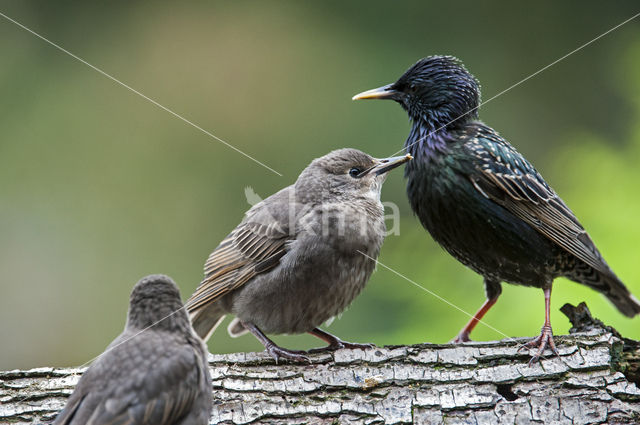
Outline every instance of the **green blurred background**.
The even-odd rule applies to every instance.
[[[146,273],[165,273],[177,280],[185,300],[199,283],[206,256],[239,221],[248,207],[243,190],[249,185],[263,198],[292,183],[309,161],[339,147],[357,147],[379,157],[399,151],[410,128],[404,112],[395,103],[350,101],[352,94],[390,82],[421,57],[434,53],[457,55],[481,81],[485,100],[638,12],[637,2],[553,2],[522,5],[505,3],[380,2],[185,2],[123,3],[0,1],[0,11],[281,172],[282,178],[252,162],[0,16],[0,369],[82,364],[100,353],[123,328],[131,286]],[[614,270],[636,295],[640,295],[639,243],[640,239],[640,17],[484,106],[479,114],[528,157],[577,214]],[[469,317],[381,267],[364,292],[328,330],[347,340],[388,344],[449,341]],[[392,173],[383,191],[383,200],[396,202],[402,211],[400,235],[387,238],[379,260],[467,311],[474,312],[485,298],[481,279],[441,250],[415,220],[405,198],[402,172]],[[541,290],[505,285],[500,301],[486,317],[486,322],[510,336],[536,336],[543,321],[543,296]],[[587,301],[593,313],[629,337],[640,338],[640,319],[627,320],[594,291],[559,278],[552,297],[552,323],[557,334],[566,333],[570,324],[558,310],[564,303]],[[251,335],[232,340],[220,328],[208,345],[213,353],[263,349]],[[321,342],[309,336],[279,336],[275,340],[292,349],[316,346]],[[472,337],[479,340],[499,339],[504,336],[480,324]]]

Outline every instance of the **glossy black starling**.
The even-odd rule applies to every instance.
[[[406,166],[407,191],[411,206],[423,225],[440,245],[462,263],[483,276],[487,300],[453,341],[460,342],[468,341],[470,332],[499,297],[502,281],[543,289],[545,297],[545,321],[540,336],[527,345],[538,349],[532,361],[537,360],[547,345],[556,353],[549,317],[549,302],[553,279],[562,276],[591,287],[606,296],[624,315],[632,317],[640,312],[640,305],[606,263],[590,238],[571,211],[529,162],[494,130],[478,120],[477,111],[480,99],[479,84],[458,59],[448,56],[431,56],[418,61],[394,83],[356,95],[353,99],[391,99],[399,103],[408,113],[412,121],[412,127],[404,149],[416,158]]]
[[[352,348],[369,348],[370,344],[347,343],[319,329],[320,325],[344,311],[364,287],[375,267],[374,259],[378,256],[386,232],[380,193],[387,172],[409,160],[410,155],[380,160],[354,149],[340,149],[314,160],[301,174],[296,182],[255,205],[247,212],[244,219],[220,244],[209,257],[205,265],[205,278],[186,304],[195,330],[206,341],[227,313],[237,316],[228,329],[234,337],[248,330],[264,345],[268,353],[277,361],[280,357],[297,361],[309,361],[304,352],[288,350],[278,346],[264,334],[294,334],[307,332],[329,343],[325,349]]]
[[[152,275],[139,280],[131,294],[127,323],[124,331],[109,346],[106,350],[83,374],[65,407],[55,420],[54,425],[204,425],[208,423],[212,406],[212,389],[207,360],[207,352],[203,342],[193,331],[176,285],[168,276]]]

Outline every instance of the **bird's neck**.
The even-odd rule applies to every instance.
[[[134,306],[130,306],[127,317],[127,328],[135,329],[139,330],[151,327],[167,331],[175,331],[188,332],[190,328],[190,324],[189,319],[185,310],[183,310],[183,305],[179,299],[168,302],[163,299],[158,299],[155,306],[151,304],[154,300],[150,298],[141,302]]]
[[[410,154],[415,158],[433,157],[447,152],[448,149],[447,144],[452,138],[450,129],[445,125],[441,125],[434,121],[427,121],[419,119],[413,121],[412,127],[409,135],[405,143],[406,152]]]

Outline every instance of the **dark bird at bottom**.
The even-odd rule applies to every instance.
[[[223,240],[206,261],[204,279],[186,304],[195,330],[206,341],[226,314],[234,314],[236,318],[229,327],[229,333],[235,337],[249,330],[265,347],[267,351],[276,361],[281,358],[297,361],[309,361],[306,352],[290,350],[278,346],[264,334],[288,334],[309,333],[330,344],[323,350],[346,348],[370,348],[371,344],[348,343],[320,329],[320,325],[343,312],[363,289],[374,269],[386,231],[380,199],[381,188],[388,172],[411,159],[410,155],[380,160],[355,149],[340,149],[316,159],[301,173],[296,182],[255,205],[247,212],[242,222]]]
[[[135,286],[131,294],[126,328],[83,374],[64,408],[55,420],[53,425],[208,425],[212,404],[212,387],[207,360],[207,352],[203,342],[193,331],[176,285],[169,277],[162,275],[151,275],[140,280]]]
[[[479,83],[456,58],[449,56],[430,56],[419,61],[410,68],[394,83],[358,94],[353,99],[389,99],[398,102],[409,115],[413,125],[404,147],[414,158],[405,169],[408,197],[413,211],[434,239],[450,254],[484,278],[486,301],[453,342],[468,342],[470,332],[497,300],[501,292],[501,282],[542,288],[545,298],[545,320],[540,335],[526,346],[538,348],[531,362],[537,361],[547,346],[556,354],[549,314],[549,305],[553,279],[561,276],[590,287],[606,296],[624,316],[632,317],[640,313],[640,304],[610,268],[577,218],[531,164],[494,130],[477,119],[480,96]]]

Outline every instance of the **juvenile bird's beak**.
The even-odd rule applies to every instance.
[[[405,154],[407,155],[401,156],[388,158],[384,159],[379,159],[380,163],[370,170],[375,173],[376,176],[386,173],[399,166],[413,159],[413,157],[409,154]]]
[[[389,84],[384,86],[374,89],[369,90],[358,94],[352,97],[352,100],[371,99],[397,99],[398,92],[392,88],[393,84]]]

